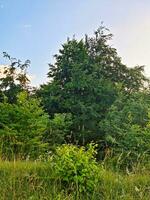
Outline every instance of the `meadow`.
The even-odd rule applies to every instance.
[[[50,200],[71,200],[75,199],[112,200],[148,200],[150,197],[150,175],[148,170],[134,172],[128,174],[124,173],[116,172],[106,169],[100,165],[99,166],[98,182],[93,191],[89,194],[83,194],[77,191],[77,187],[72,188],[72,185],[65,187],[63,186],[60,179],[55,177],[53,172],[53,168],[51,167],[51,163],[40,162],[20,161],[8,162],[0,161],[0,200],[37,200],[41,199]]]

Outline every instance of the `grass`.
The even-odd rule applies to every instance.
[[[150,175],[148,171],[137,172],[133,174],[128,175],[110,171],[103,169],[100,165],[100,175],[99,181],[92,194],[79,194],[77,198],[76,193],[75,187],[73,191],[71,187],[62,187],[61,181],[54,177],[53,169],[50,163],[40,162],[32,162],[28,161],[24,162],[23,161],[9,162],[0,161],[0,200],[62,200],[84,199],[103,200],[150,200]]]

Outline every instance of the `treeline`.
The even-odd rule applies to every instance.
[[[69,39],[62,46],[55,58],[54,64],[49,64],[49,70],[47,75],[49,80],[46,84],[41,85],[40,88],[32,88],[27,73],[27,69],[31,62],[28,60],[23,63],[19,60],[12,58],[4,51],[4,56],[9,60],[9,64],[5,68],[0,79],[0,153],[2,159],[36,159],[40,156],[49,154],[50,151],[55,151],[56,147],[62,144],[75,144],[81,146],[85,146],[92,142],[97,144],[97,160],[106,160],[110,158],[121,167],[131,167],[141,159],[146,162],[150,154],[150,97],[149,80],[144,76],[144,66],[137,66],[130,68],[123,64],[115,49],[108,42],[112,39],[112,35],[105,27],[101,26],[94,34],[92,38],[87,35],[81,40],[74,39]]]

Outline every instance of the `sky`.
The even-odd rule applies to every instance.
[[[28,70],[32,80],[32,85],[37,86],[47,81],[46,75],[48,71],[48,63],[53,62],[53,55],[56,54],[68,37],[74,36],[79,39],[83,38],[85,34],[91,35],[98,28],[103,20],[105,26],[110,29],[110,31],[114,36],[111,44],[116,48],[120,57],[122,57],[122,62],[128,66],[131,67],[138,65],[145,65],[145,74],[150,77],[150,0],[0,0],[0,64],[5,64],[5,61],[2,56],[2,52],[6,51],[13,57],[20,58],[23,62],[27,59],[31,59],[31,65]]]

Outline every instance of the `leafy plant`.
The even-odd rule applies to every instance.
[[[72,145],[63,145],[61,146],[56,149],[56,154],[54,158],[55,173],[58,179],[59,178],[62,182],[65,187],[66,187],[70,185],[73,187],[77,187],[78,192],[92,192],[94,189],[98,180],[98,166],[94,156],[96,154],[96,150],[95,149],[96,145],[91,144],[89,144],[87,151],[85,147],[79,147]]]
[[[29,97],[28,96],[26,92],[23,92],[18,95],[16,104],[13,104],[5,102],[4,103],[0,103],[0,140],[1,156],[6,159],[17,158],[17,157],[25,159],[28,156],[32,157],[36,157],[36,155],[40,154],[42,150],[46,147],[46,143],[43,143],[42,139],[44,131],[46,130],[48,121],[48,117],[40,106],[40,101],[37,99]]]

